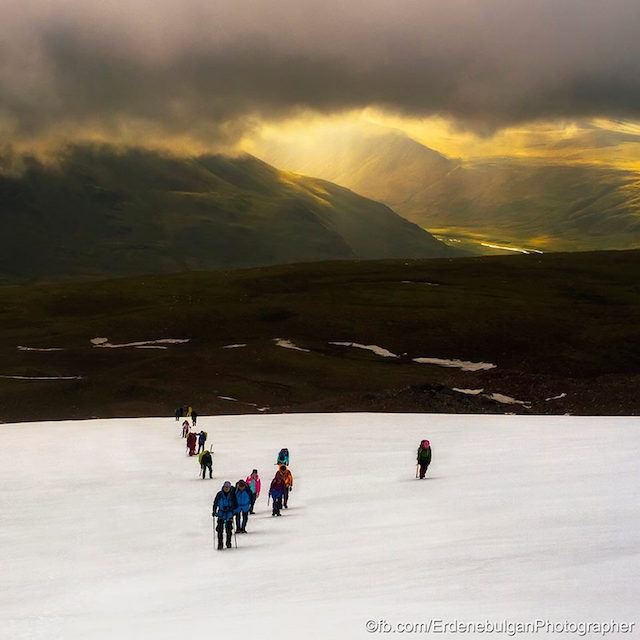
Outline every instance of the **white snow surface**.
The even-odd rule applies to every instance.
[[[296,414],[199,417],[198,427],[207,431],[214,453],[214,481],[199,479],[196,459],[185,457],[180,423],[171,418],[123,419],[0,425],[0,615],[2,639],[169,639],[206,637],[348,639],[377,637],[365,631],[366,620],[421,623],[434,619],[473,621],[584,621],[617,620],[637,623],[640,598],[640,419],[531,416],[371,414]],[[246,535],[237,536],[238,549],[213,551],[211,501],[225,479],[244,478],[254,466],[260,470],[264,488]],[[266,493],[278,449],[289,447],[295,489],[283,518],[271,518]],[[433,460],[425,481],[414,479],[416,446],[425,437],[432,442]],[[460,637],[465,634],[436,634],[440,637]],[[541,633],[536,638],[562,637]]]
[[[17,346],[17,350],[21,351],[42,352],[49,352],[62,351],[65,349],[59,347],[47,348],[40,348],[28,347],[20,345],[21,346]]]
[[[223,349],[228,349],[243,348],[247,346],[247,344],[245,343],[238,343],[236,344],[231,344],[220,347]]]
[[[467,395],[477,395],[481,394],[484,390],[485,389],[469,389],[457,388],[453,387],[452,390],[459,393]]]

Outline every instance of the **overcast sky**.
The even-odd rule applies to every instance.
[[[0,0],[0,133],[5,141],[35,139],[62,131],[70,137],[93,131],[125,140],[127,132],[144,129],[151,136],[199,136],[210,141],[235,139],[258,121],[281,119],[306,109],[328,114],[369,106],[411,116],[441,115],[478,131],[490,131],[526,121],[598,117],[640,120],[640,2],[636,0],[322,0],[252,0],[55,0]]]

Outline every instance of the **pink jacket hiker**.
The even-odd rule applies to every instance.
[[[255,478],[251,475],[247,477],[245,481],[247,485],[248,485],[250,489],[254,490],[254,492],[257,496],[260,492],[261,488],[261,482],[259,477]],[[255,480],[255,486],[252,484]]]

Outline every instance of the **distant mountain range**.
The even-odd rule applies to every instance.
[[[640,172],[620,170],[601,165],[563,165],[505,158],[491,161],[465,162],[448,158],[399,133],[386,132],[375,134],[353,134],[337,136],[325,144],[311,148],[280,141],[269,141],[258,148],[257,154],[278,166],[327,179],[387,204],[400,214],[440,237],[445,236],[468,248],[482,251],[481,243],[526,247],[543,250],[578,250],[640,248]]]
[[[415,224],[403,219],[388,207],[326,181],[283,172],[251,156],[233,158],[217,155],[181,159],[143,150],[120,151],[110,147],[76,146],[68,148],[52,166],[32,159],[22,159],[22,171],[0,173],[0,228],[4,246],[0,256],[0,276],[4,281],[114,276],[341,259],[422,258],[454,255],[451,249]]]

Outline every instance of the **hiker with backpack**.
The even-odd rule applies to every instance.
[[[210,451],[205,449],[199,454],[198,458],[202,471],[202,479],[205,479],[206,471],[208,468],[209,474],[209,478],[212,479],[212,456]]]
[[[420,479],[424,479],[427,470],[431,462],[432,452],[429,440],[424,439],[426,440],[422,440],[417,451],[417,463],[420,469],[419,476]]]
[[[251,506],[251,492],[244,480],[239,480],[236,484],[236,488],[235,495],[237,504],[235,516],[236,520],[236,530],[240,533],[246,533],[246,527]]]
[[[246,478],[245,482],[247,485],[251,493],[251,502],[249,514],[254,514],[254,506],[256,501],[259,496],[261,487],[261,482],[258,473],[257,469],[253,469],[250,475]]]
[[[197,441],[197,437],[195,432],[190,432],[187,437],[186,446],[190,456],[196,455],[195,449]]]
[[[271,483],[269,491],[269,496],[272,500],[272,516],[281,516],[282,501],[285,489],[285,484],[282,472],[278,470]]]
[[[196,411],[192,411],[191,414],[193,428],[194,426],[195,428],[198,415]]]
[[[178,407],[175,412],[175,417],[176,421],[180,421],[179,420],[183,415],[183,411],[182,407]]]
[[[189,421],[185,420],[182,425],[182,437],[185,438],[188,436],[190,429]]]
[[[198,436],[198,453],[199,455],[200,451],[205,449],[205,445],[208,435],[205,431],[201,431]],[[195,425],[195,420],[194,423]]]
[[[288,466],[289,464],[289,452],[288,448],[284,448],[282,449],[281,449],[278,455],[276,464],[279,466],[284,464],[284,465]]]
[[[237,507],[236,497],[230,481],[225,481],[221,489],[217,494],[214,500],[212,508],[212,517],[217,518],[216,530],[218,543],[217,547],[218,551],[223,549],[223,533],[226,533],[226,547],[231,549],[231,538],[233,530],[233,521],[234,513]]]
[[[286,510],[288,507],[288,502],[289,494],[292,490],[293,484],[293,479],[291,471],[284,464],[280,466],[280,471],[282,474],[284,482],[283,506]]]

